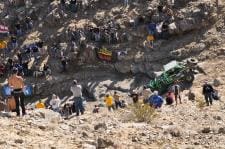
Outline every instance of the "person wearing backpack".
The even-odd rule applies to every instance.
[[[212,104],[212,99],[213,101],[212,95],[214,91],[213,87],[211,87],[213,86],[207,83],[209,82],[205,82],[205,84],[203,86],[203,91],[202,92],[205,98],[205,100],[208,107],[210,103],[211,106]]]
[[[172,88],[175,98],[176,106],[178,102],[177,101],[178,97],[181,105],[182,104],[181,100],[180,91],[180,84],[179,86],[178,82],[175,82],[174,86]]]

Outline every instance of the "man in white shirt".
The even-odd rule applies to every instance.
[[[80,111],[82,115],[84,112],[83,100],[82,95],[82,86],[77,84],[77,80],[75,80],[74,79],[73,84],[70,89],[73,94],[74,102],[75,109],[76,111],[76,115],[79,116]]]

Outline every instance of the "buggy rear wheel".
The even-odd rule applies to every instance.
[[[189,74],[185,74],[185,81],[189,83],[192,83],[194,80],[194,74],[188,73]]]

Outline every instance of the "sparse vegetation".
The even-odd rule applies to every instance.
[[[201,111],[205,106],[206,105],[204,101],[200,99],[198,99],[196,100],[197,104],[197,106]]]
[[[155,116],[156,116],[155,109],[149,106],[149,105],[139,103],[137,104],[136,104],[131,107],[132,113],[134,117],[135,120],[139,122],[148,122],[148,123],[152,121]]]

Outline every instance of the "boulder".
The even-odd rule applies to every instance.
[[[34,117],[36,119],[44,119],[48,122],[57,123],[61,120],[61,118],[60,114],[51,110],[47,109],[36,109],[30,113],[29,114],[30,117]]]
[[[98,138],[97,141],[97,148],[107,148],[114,145],[114,142],[113,141],[106,138],[106,137],[104,138]]]
[[[94,20],[96,23],[97,24],[102,24],[104,22],[105,16],[105,12],[103,11],[101,12],[97,12],[95,16],[94,15]]]
[[[100,123],[94,126],[94,130],[97,130],[102,129],[107,130],[107,127],[105,123]]]
[[[21,139],[17,139],[16,138],[15,143],[20,144],[22,144],[24,141]]]
[[[222,127],[218,129],[218,133],[221,134],[225,134],[225,128]]]
[[[207,128],[204,128],[200,131],[203,133],[210,133],[211,131],[210,127],[205,127]]]
[[[173,126],[166,126],[164,129],[164,134],[169,134],[173,137],[181,137],[181,129],[177,127]]]
[[[213,84],[216,88],[217,87],[223,84],[223,82],[222,78],[217,78],[213,80]]]
[[[178,30],[176,23],[174,22],[170,24],[169,25],[169,32],[171,35],[176,34],[180,33],[179,32],[179,28]]]
[[[117,62],[117,64],[116,62],[114,66],[116,70],[116,71],[123,74],[130,73],[131,71],[131,64],[128,62]]]

